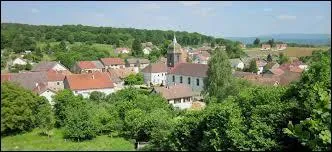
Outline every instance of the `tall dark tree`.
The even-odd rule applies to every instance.
[[[267,59],[268,62],[272,62],[272,58],[271,54],[268,54]]]
[[[258,68],[256,62],[256,60],[252,59],[254,60],[251,60],[248,71],[250,72],[257,73],[258,72]]]
[[[132,47],[132,55],[136,57],[139,57],[143,56],[144,53],[143,52],[141,44],[139,39],[135,39],[133,42]]]
[[[260,44],[260,39],[258,38],[256,38],[253,43],[256,47],[257,46]]]

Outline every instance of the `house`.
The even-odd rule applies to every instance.
[[[240,69],[243,70],[244,68],[244,63],[240,60],[242,59],[236,58],[234,59],[229,59],[230,63],[232,68],[236,69]]]
[[[70,75],[69,74],[61,71],[57,71],[51,70],[49,71],[47,71],[47,89],[51,89],[54,92],[56,92],[64,89],[64,82],[63,82],[65,78],[66,75]]]
[[[65,73],[70,74],[71,72],[63,65],[59,62],[52,61],[54,62],[40,62],[40,63],[35,65],[32,69],[31,71],[37,72],[46,71],[52,70],[57,71],[61,71]]]
[[[65,77],[64,84],[65,89],[69,89],[72,90],[75,95],[81,95],[85,98],[89,97],[91,92],[96,91],[102,92],[108,95],[114,92],[114,85],[108,72],[96,72],[94,73],[76,74],[68,75]]]
[[[57,95],[56,94],[56,91],[53,90],[47,87],[47,85],[42,83],[41,84],[37,83],[36,84],[36,89],[35,87],[32,91],[37,93],[40,96],[42,96],[46,98],[53,107],[55,103],[53,101],[53,96]]]
[[[106,70],[110,69],[114,69],[125,68],[125,63],[123,59],[119,58],[102,58],[100,59]]]
[[[193,63],[202,64],[208,64],[209,57],[204,56],[201,54],[197,54],[199,55],[195,55],[193,61]]]
[[[126,67],[139,67],[137,68],[142,69],[149,65],[150,61],[147,59],[133,58],[129,58],[131,59],[126,59]]]
[[[12,65],[17,65],[15,64],[20,65],[26,65],[27,64],[27,60],[24,59],[19,57],[19,58],[14,59],[12,63]]]
[[[283,44],[285,43],[281,44],[276,44],[276,49],[279,50],[285,50],[287,48],[287,44]]]
[[[152,63],[143,69],[142,71],[144,78],[144,82],[149,85],[151,84],[154,85],[166,85],[167,76],[167,68],[166,64],[160,63]]]
[[[115,50],[115,54],[128,54],[130,51],[130,49],[128,48],[116,48]]]
[[[24,50],[25,54],[30,54],[32,52],[30,50],[26,50],[25,52]]]
[[[152,48],[153,47],[153,43],[151,42],[147,42],[145,43],[141,43],[141,44],[143,48],[147,47]]]
[[[1,74],[1,82],[8,81],[13,82],[18,84],[24,88],[32,91],[38,94],[38,95],[46,97],[52,106],[54,104],[52,101],[52,96],[55,95],[55,91],[48,87],[48,76],[47,72],[43,71],[44,72],[31,72],[19,73],[15,73]]]
[[[149,55],[152,50],[150,47],[145,47],[143,50],[143,52],[145,55]]]
[[[269,44],[262,44],[261,49],[262,50],[270,50],[271,49],[271,45]]]
[[[193,96],[194,94],[189,86],[185,84],[177,84],[179,85],[175,85],[163,87],[154,87],[152,91],[154,93],[159,93],[167,100],[169,104],[171,104],[175,107],[179,108],[180,109],[187,109],[191,107],[192,105],[193,100]]]
[[[108,73],[110,74],[112,82],[113,82],[114,86],[114,91],[117,91],[123,89],[124,83],[124,78],[130,75],[131,74],[135,74],[137,73],[134,67],[126,67],[128,68],[120,69],[109,69]]]
[[[272,75],[274,74],[270,74],[258,75],[254,73],[248,72],[235,71],[231,74],[235,77],[247,80],[253,83],[253,84],[266,85],[275,86],[279,85],[280,81],[280,78],[277,76]]]
[[[87,73],[100,72],[104,72],[105,70],[105,68],[103,64],[99,61],[79,61],[72,67],[72,71],[75,73]]]
[[[260,59],[256,59],[256,64],[258,68],[258,70],[257,74],[259,74],[263,73],[264,66],[268,63],[265,61]]]

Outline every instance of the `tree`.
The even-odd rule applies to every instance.
[[[64,130],[64,134],[65,138],[72,139],[76,141],[89,140],[96,137],[98,130],[98,124],[97,120],[93,118],[93,113],[90,112],[91,108],[88,104],[82,101],[78,103],[78,105],[70,107],[66,110],[66,116]]]
[[[62,51],[66,51],[67,50],[65,41],[61,41],[59,45],[59,49]]]
[[[274,47],[275,45],[274,39],[270,39],[272,40],[268,40],[268,45],[269,43],[271,47]]]
[[[91,91],[90,97],[89,95],[90,100],[94,101],[98,103],[99,103],[105,99],[106,95],[105,93],[97,91],[93,91],[92,93]]]
[[[252,60],[251,60],[248,70],[250,72],[257,73],[258,72],[258,68],[256,62],[256,60],[254,59]]]
[[[16,84],[8,82],[3,82],[1,85],[1,135],[10,135],[28,131],[30,131],[38,125],[36,121],[36,117],[39,112],[40,108],[49,103],[30,91],[24,89]]]
[[[71,34],[69,35],[67,40],[68,40],[70,44],[74,44],[74,42],[75,40],[73,35]]]
[[[287,56],[282,53],[279,54],[278,62],[280,65],[285,63],[289,62],[289,60],[288,56]]]
[[[40,129],[42,129],[42,134],[44,134],[48,136],[48,137],[52,134],[51,131],[53,128],[55,124],[54,112],[53,114],[52,109],[52,108],[50,104],[45,104],[39,107],[40,112],[38,113],[36,117],[37,123]],[[43,98],[43,100],[48,100],[45,98]],[[47,102],[49,101],[44,101]]]
[[[272,58],[271,54],[268,54],[267,59],[268,62],[272,62]]]
[[[310,67],[308,71],[305,71],[302,75],[301,80],[292,86],[291,87],[286,97],[286,98],[295,99],[299,105],[294,112],[294,118],[284,130],[286,134],[297,139],[302,145],[307,146],[312,150],[317,151],[331,151],[331,97],[331,69],[330,71],[331,58],[329,54],[321,54],[317,56],[318,60],[313,62]]]
[[[135,39],[132,45],[132,55],[136,57],[140,57],[143,56],[144,53],[143,52],[141,44],[139,40],[137,39]]]
[[[221,100],[227,97],[227,89],[231,86],[232,82],[231,70],[231,66],[229,62],[228,57],[225,51],[220,50],[220,48],[217,48],[215,52],[210,59],[208,63],[208,69],[207,73],[208,77],[205,81],[204,92],[210,96],[214,96]]]
[[[258,38],[256,38],[253,43],[256,47],[260,44],[260,39]]]
[[[30,71],[32,69],[32,65],[28,62],[25,66],[25,70]]]
[[[215,42],[213,42],[215,41],[211,42],[211,48],[214,48],[215,46]]]
[[[129,76],[125,77],[124,82],[125,85],[139,85],[144,84],[144,82],[143,75],[140,73],[136,73],[138,74],[130,74]]]

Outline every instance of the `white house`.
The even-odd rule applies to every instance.
[[[244,69],[244,63],[238,58],[234,59],[229,59],[229,60],[231,64],[232,68],[237,69],[242,69],[240,70]]]
[[[156,93],[160,93],[168,102],[168,103],[173,105],[173,106],[178,108],[182,110],[183,109],[187,109],[192,107],[193,101],[193,96],[194,94],[189,86],[185,84],[178,84],[180,85],[175,85],[163,87],[154,87],[153,91],[151,92]]]
[[[28,62],[24,59],[20,58],[17,58],[13,60],[13,65],[17,65],[15,64],[20,65],[26,65],[27,63]]]
[[[151,84],[154,85],[158,85],[162,84],[164,85],[166,84],[167,74],[167,68],[166,64],[160,63],[152,63],[143,69],[142,71],[144,78],[144,82],[149,85]]]
[[[258,70],[257,74],[259,74],[263,73],[264,66],[268,63],[267,62],[263,60],[256,60],[256,64],[258,68]]]
[[[129,48],[117,48],[116,50],[115,48],[115,53],[118,54],[127,54],[131,51],[130,50]]]
[[[147,47],[146,46],[143,50],[144,54],[146,55],[151,54],[149,53],[153,50],[151,48]]]
[[[114,85],[108,72],[97,72],[93,73],[81,74],[76,74],[68,75],[65,77],[64,84],[65,88],[68,89],[72,90],[75,95],[81,95],[85,98],[89,97],[91,92],[96,91],[102,92],[108,95],[114,92]]]
[[[47,87],[48,86],[41,83],[40,85],[40,83],[36,83],[36,87],[33,91],[37,93],[38,94],[40,95],[38,96],[42,96],[46,98],[53,107],[55,103],[53,101],[53,96],[57,95],[55,94],[57,93],[53,90]]]

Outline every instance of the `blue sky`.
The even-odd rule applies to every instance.
[[[255,2],[219,1],[209,1],[211,2],[201,1],[184,2],[176,1],[129,1],[125,2],[115,1],[83,1],[79,2],[61,1],[54,1],[50,2],[36,1],[29,2],[25,1],[17,2],[5,2],[1,1],[1,22],[51,25],[78,24],[96,26],[129,27],[144,29],[177,30],[182,31],[195,32],[218,37],[242,37],[284,33],[312,33],[327,34],[331,33],[331,2],[326,1],[316,2],[295,1],[291,2],[282,1],[278,2],[260,1]]]

